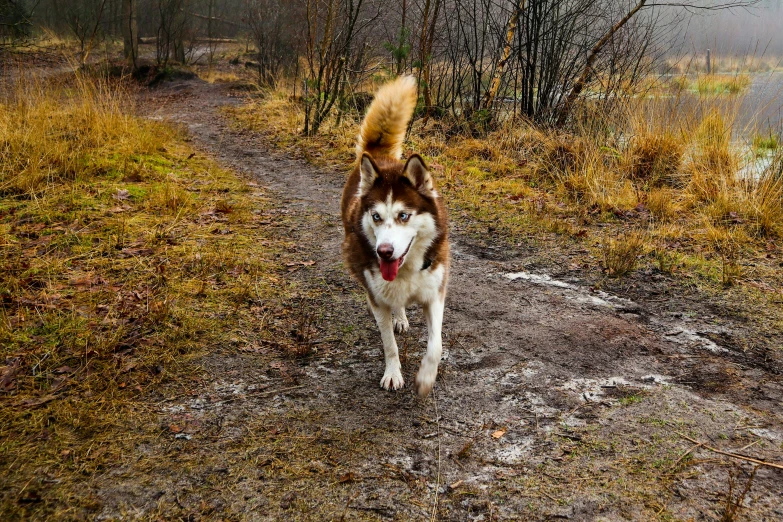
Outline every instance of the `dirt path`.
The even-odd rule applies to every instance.
[[[719,519],[730,497],[738,501],[753,467],[692,446],[680,433],[719,448],[783,463],[782,387],[779,376],[753,364],[702,335],[711,328],[685,313],[659,318],[635,303],[580,287],[579,281],[560,281],[524,271],[524,256],[477,244],[461,234],[458,220],[452,233],[454,266],[444,323],[444,357],[434,395],[422,401],[408,388],[393,394],[377,388],[383,369],[379,337],[356,285],[341,267],[338,205],[343,173],[319,171],[301,160],[269,151],[258,136],[233,128],[218,111],[222,105],[241,101],[224,87],[191,81],[169,85],[144,96],[153,115],[186,126],[196,146],[274,191],[289,234],[299,245],[292,258],[317,262],[290,274],[303,291],[320,295],[297,304],[318,322],[317,354],[301,359],[286,358],[272,348],[250,351],[222,346],[202,361],[206,379],[186,395],[160,399],[162,426],[174,422],[199,428],[161,435],[160,446],[138,449],[146,457],[107,474],[96,489],[106,517],[182,516],[258,520],[495,520],[560,518],[576,520]],[[756,474],[739,515],[756,521],[782,518],[783,472],[762,466]],[[413,310],[410,332],[400,339],[405,380],[411,383],[426,342],[420,311]],[[172,470],[171,459],[184,463]]]

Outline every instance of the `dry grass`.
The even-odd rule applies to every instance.
[[[626,159],[629,178],[637,184],[647,188],[665,186],[680,186],[682,182],[680,172],[685,147],[675,135],[665,132],[658,134],[650,133],[633,137],[628,148]]]
[[[722,75],[724,74],[700,74],[695,76],[684,75],[680,76],[676,76],[669,80],[669,86],[676,91],[688,91],[703,96],[730,95],[736,95],[744,93],[751,84],[751,78],[746,74]]]
[[[646,242],[642,235],[638,233],[630,233],[620,238],[605,238],[602,246],[603,256],[604,268],[609,276],[616,277],[622,276],[630,272],[635,268],[638,258],[643,254]]]
[[[779,56],[765,55],[724,55],[714,54],[711,56],[712,72],[720,75],[737,74],[764,73],[783,69],[783,58]],[[683,75],[689,73],[706,74],[706,54],[698,54],[693,56],[673,57],[667,60],[665,69],[669,72]]]
[[[751,82],[750,78],[747,74],[727,75],[712,75],[700,75],[691,86],[700,94],[705,94],[709,95],[720,94],[738,94],[745,91],[749,86]]]
[[[208,70],[199,76],[203,79],[209,83],[230,83],[240,81],[241,77],[237,73],[213,69],[212,70],[206,69]]]
[[[594,267],[603,266],[611,275],[622,275],[640,267],[656,267],[697,279],[701,284],[722,288],[727,281],[740,282],[744,276],[730,271],[748,258],[758,262],[754,275],[772,288],[783,282],[772,257],[765,261],[767,245],[783,240],[779,178],[767,173],[758,180],[742,179],[737,175],[747,160],[745,152],[732,143],[731,138],[739,97],[711,97],[694,106],[675,98],[650,99],[634,98],[612,118],[616,132],[582,130],[569,134],[545,130],[520,122],[511,122],[479,138],[446,121],[430,120],[425,127],[415,121],[409,140],[410,150],[426,155],[455,214],[464,218],[465,229],[480,236],[490,233],[515,241],[524,238],[552,245],[576,241],[586,248]],[[300,151],[311,161],[345,171],[353,158],[353,144],[359,114],[346,118],[338,125],[332,120],[317,137],[305,138],[299,135],[302,117],[298,102],[282,91],[229,110],[238,123],[266,133],[270,140],[289,150]],[[704,226],[731,227],[739,256],[734,261],[717,251]],[[645,231],[627,245],[620,239],[630,230]],[[605,129],[598,121],[584,128]],[[619,250],[628,245],[628,256]]]
[[[188,361],[217,347],[242,341],[254,320],[250,310],[258,300],[285,296],[288,288],[274,275],[286,269],[270,259],[286,242],[269,236],[259,224],[272,211],[264,193],[191,151],[169,127],[134,117],[127,90],[121,86],[81,76],[61,84],[23,83],[0,102],[0,371],[2,380],[0,418],[1,511],[9,517],[67,518],[82,519],[99,504],[84,493],[84,483],[102,471],[132,459],[138,444],[158,437],[159,427],[150,400],[162,385],[175,383],[195,370]]]
[[[769,153],[774,153],[780,146],[780,137],[770,132],[769,134],[763,135],[755,135],[752,140],[752,147],[755,154],[759,157],[763,156]]]

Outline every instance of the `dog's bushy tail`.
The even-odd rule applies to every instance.
[[[417,103],[417,84],[415,78],[411,76],[403,76],[382,86],[378,91],[366,114],[359,133],[356,149],[358,159],[365,151],[374,157],[387,157],[400,160],[402,153],[402,146],[408,125],[410,121]]]

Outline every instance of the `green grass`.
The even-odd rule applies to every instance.
[[[752,142],[752,148],[757,156],[762,156],[776,151],[780,145],[779,137],[771,133],[768,135],[754,135]]]
[[[619,403],[623,406],[629,406],[641,402],[644,398],[644,393],[636,393],[629,395],[625,396],[619,399]]]
[[[696,81],[691,84],[691,89],[693,89],[701,95],[739,94],[745,91],[749,86],[751,82],[750,77],[744,74],[730,75],[703,75],[698,77]]]

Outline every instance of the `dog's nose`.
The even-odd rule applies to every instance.
[[[392,258],[394,251],[393,245],[389,243],[384,243],[377,247],[377,254],[383,259],[388,261]]]

